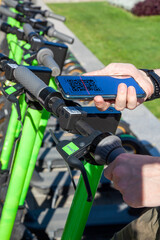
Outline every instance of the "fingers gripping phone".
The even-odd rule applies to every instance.
[[[65,99],[69,99],[86,100],[93,99],[95,96],[100,95],[105,99],[115,99],[117,95],[117,89],[119,84],[124,82],[127,86],[127,87],[131,86],[135,87],[137,98],[144,98],[146,95],[144,91],[132,77],[122,78],[117,78],[109,76],[67,76],[61,75],[63,76],[57,76],[56,78],[56,82],[60,91]]]

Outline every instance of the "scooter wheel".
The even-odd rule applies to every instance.
[[[147,150],[143,145],[140,140],[139,140],[134,136],[127,134],[122,134],[118,136],[121,140],[122,142],[122,146],[125,148],[126,152],[136,154],[142,154],[144,155],[149,154]]]

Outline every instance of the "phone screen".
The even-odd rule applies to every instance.
[[[145,93],[141,87],[138,84],[132,77],[124,78],[117,78],[109,76],[58,76],[56,79],[59,89],[65,98],[70,99],[92,99],[97,95],[101,95],[103,98],[108,99],[115,99],[117,92],[118,85],[123,82],[128,86],[126,87],[133,86],[134,86],[136,90],[137,98],[141,98],[145,97]]]

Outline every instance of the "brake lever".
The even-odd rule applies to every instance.
[[[57,150],[70,167],[76,168],[76,169],[80,170],[81,173],[83,178],[87,193],[88,197],[87,196],[87,201],[90,202],[94,199],[93,198],[89,182],[85,168],[83,164],[80,159],[86,155],[88,153],[89,147],[95,137],[99,135],[100,133],[99,131],[95,131],[94,133],[86,137],[79,136],[71,141],[67,140],[64,140],[60,142],[56,142],[56,148]],[[50,130],[51,134],[52,137],[52,130]]]
[[[17,98],[17,96],[19,96],[24,93],[24,87],[20,84],[16,84],[12,86],[1,87],[1,89],[0,89],[5,97],[6,97],[7,100],[13,103],[15,103],[15,105],[17,112],[18,116],[18,120],[21,121],[21,114],[19,102]]]
[[[83,178],[86,189],[88,195],[87,200],[88,202],[92,202],[93,198],[89,182],[85,168],[82,162],[77,158],[73,156],[72,156],[68,158],[67,161],[69,165],[70,166],[79,170],[80,170],[81,173]]]

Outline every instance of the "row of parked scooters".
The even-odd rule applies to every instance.
[[[67,141],[76,143],[79,139],[79,134],[72,125],[70,130],[64,123],[65,119],[60,117],[57,109],[63,102],[57,94],[54,102],[56,107],[50,108],[50,101],[58,89],[53,78],[58,75],[81,75],[86,72],[70,50],[69,45],[74,43],[74,39],[56,29],[51,18],[65,23],[66,18],[47,9],[43,9],[34,2],[30,1],[5,0],[1,3],[0,10],[0,76],[1,84],[0,107],[1,154],[0,159],[0,204],[1,208],[0,231],[0,239],[7,240],[37,240],[70,239],[74,240],[83,239],[100,239],[95,236],[101,236],[110,237],[118,229],[139,215],[135,210],[125,206],[120,194],[112,187],[112,183],[102,176],[100,180],[92,209],[87,222],[83,224],[84,219],[78,224],[78,217],[73,216],[70,222],[71,229],[67,226],[64,232],[64,228],[71,204],[81,173],[86,186],[85,170],[77,164],[68,164],[61,153],[60,142]],[[147,151],[129,128],[129,124],[120,119],[120,113],[112,111],[105,113],[109,118],[109,122],[115,123],[116,130],[115,135],[121,139],[123,146],[128,152],[146,154]],[[89,123],[93,123],[93,118],[96,114],[97,125],[104,125],[101,121],[106,118],[96,111],[93,102],[76,102],[75,105],[82,106],[82,109],[91,108],[94,114],[90,117]],[[82,202],[85,198],[86,190],[80,197],[79,209],[82,209]],[[72,233],[77,232],[75,225],[84,225],[84,226],[76,236]],[[40,94],[44,88],[50,96],[50,100],[46,93]],[[32,77],[35,81],[39,92],[31,81]],[[82,153],[79,158],[85,164]],[[39,78],[45,82],[38,85]],[[89,141],[86,134],[86,146]],[[104,218],[104,211],[108,212]],[[118,206],[123,206],[120,211]],[[67,102],[67,107],[71,104]],[[17,79],[22,80],[18,83]],[[48,89],[45,84],[49,85]],[[116,218],[112,217],[116,214]]]

